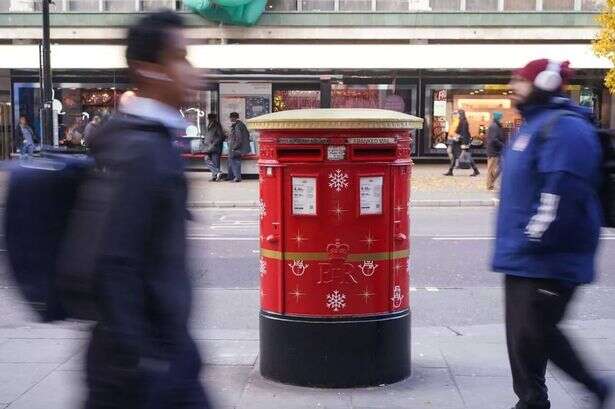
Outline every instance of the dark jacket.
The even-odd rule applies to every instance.
[[[589,110],[579,106],[564,98],[555,98],[547,104],[520,107],[524,122],[518,132],[507,145],[504,155],[501,194],[493,263],[493,270],[504,274],[525,277],[555,279],[577,284],[590,282],[594,279],[595,261],[602,220],[602,211],[597,191],[600,184],[601,147]],[[562,111],[573,112],[577,115],[559,116]]]
[[[467,120],[460,120],[460,121],[455,132],[455,133],[459,135],[459,143],[462,145],[467,145],[469,146],[472,140],[469,128],[469,124]]]
[[[90,390],[88,408],[149,409],[206,408],[204,394],[198,379],[201,366],[200,356],[188,330],[191,307],[191,285],[185,264],[186,253],[185,224],[187,189],[181,157],[172,144],[171,131],[159,123],[133,116],[117,115],[100,130],[104,137],[94,137],[90,149],[98,165],[116,178],[115,194],[109,206],[105,229],[97,260],[95,289],[100,319],[94,330],[87,357],[87,383]]]
[[[239,120],[233,124],[231,128],[231,133],[228,139],[229,149],[229,154],[239,155],[248,153],[251,151],[250,146],[250,135],[248,130],[246,126],[243,122]]]
[[[207,153],[222,153],[224,140],[226,139],[223,128],[219,122],[213,122],[208,125],[205,137],[205,142],[207,146]]]
[[[488,157],[498,157],[500,156],[505,145],[505,143],[501,125],[498,121],[492,121],[492,122],[488,129],[486,141],[486,152]]]

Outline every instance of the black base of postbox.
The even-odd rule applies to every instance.
[[[374,386],[398,382],[408,377],[411,373],[410,350],[411,316],[409,311],[390,315],[364,318],[329,319],[280,316],[261,311],[260,318],[260,371],[264,377],[278,382],[302,386],[336,388]]]

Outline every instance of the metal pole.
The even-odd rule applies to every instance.
[[[43,25],[42,46],[42,71],[41,75],[42,81],[42,93],[43,97],[42,102],[42,140],[43,146],[49,146],[53,145],[53,132],[52,89],[51,63],[50,60],[50,29],[49,6],[52,0],[42,0]]]

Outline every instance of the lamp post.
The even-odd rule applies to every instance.
[[[41,94],[42,108],[41,112],[42,122],[42,143],[44,147],[53,145],[53,132],[52,81],[50,55],[50,18],[49,16],[51,0],[42,0],[42,6],[43,28],[41,50]]]

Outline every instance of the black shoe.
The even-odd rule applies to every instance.
[[[451,171],[448,172],[443,174],[445,176],[453,176],[453,172],[449,172]]]
[[[217,182],[221,180],[222,178],[222,173],[217,173],[216,178],[215,176],[215,181]]]
[[[234,183],[238,183],[242,181],[241,179],[237,179],[237,178],[233,180]]]
[[[475,171],[472,175],[469,176],[474,177],[481,175],[480,174],[480,172],[479,171]]]

